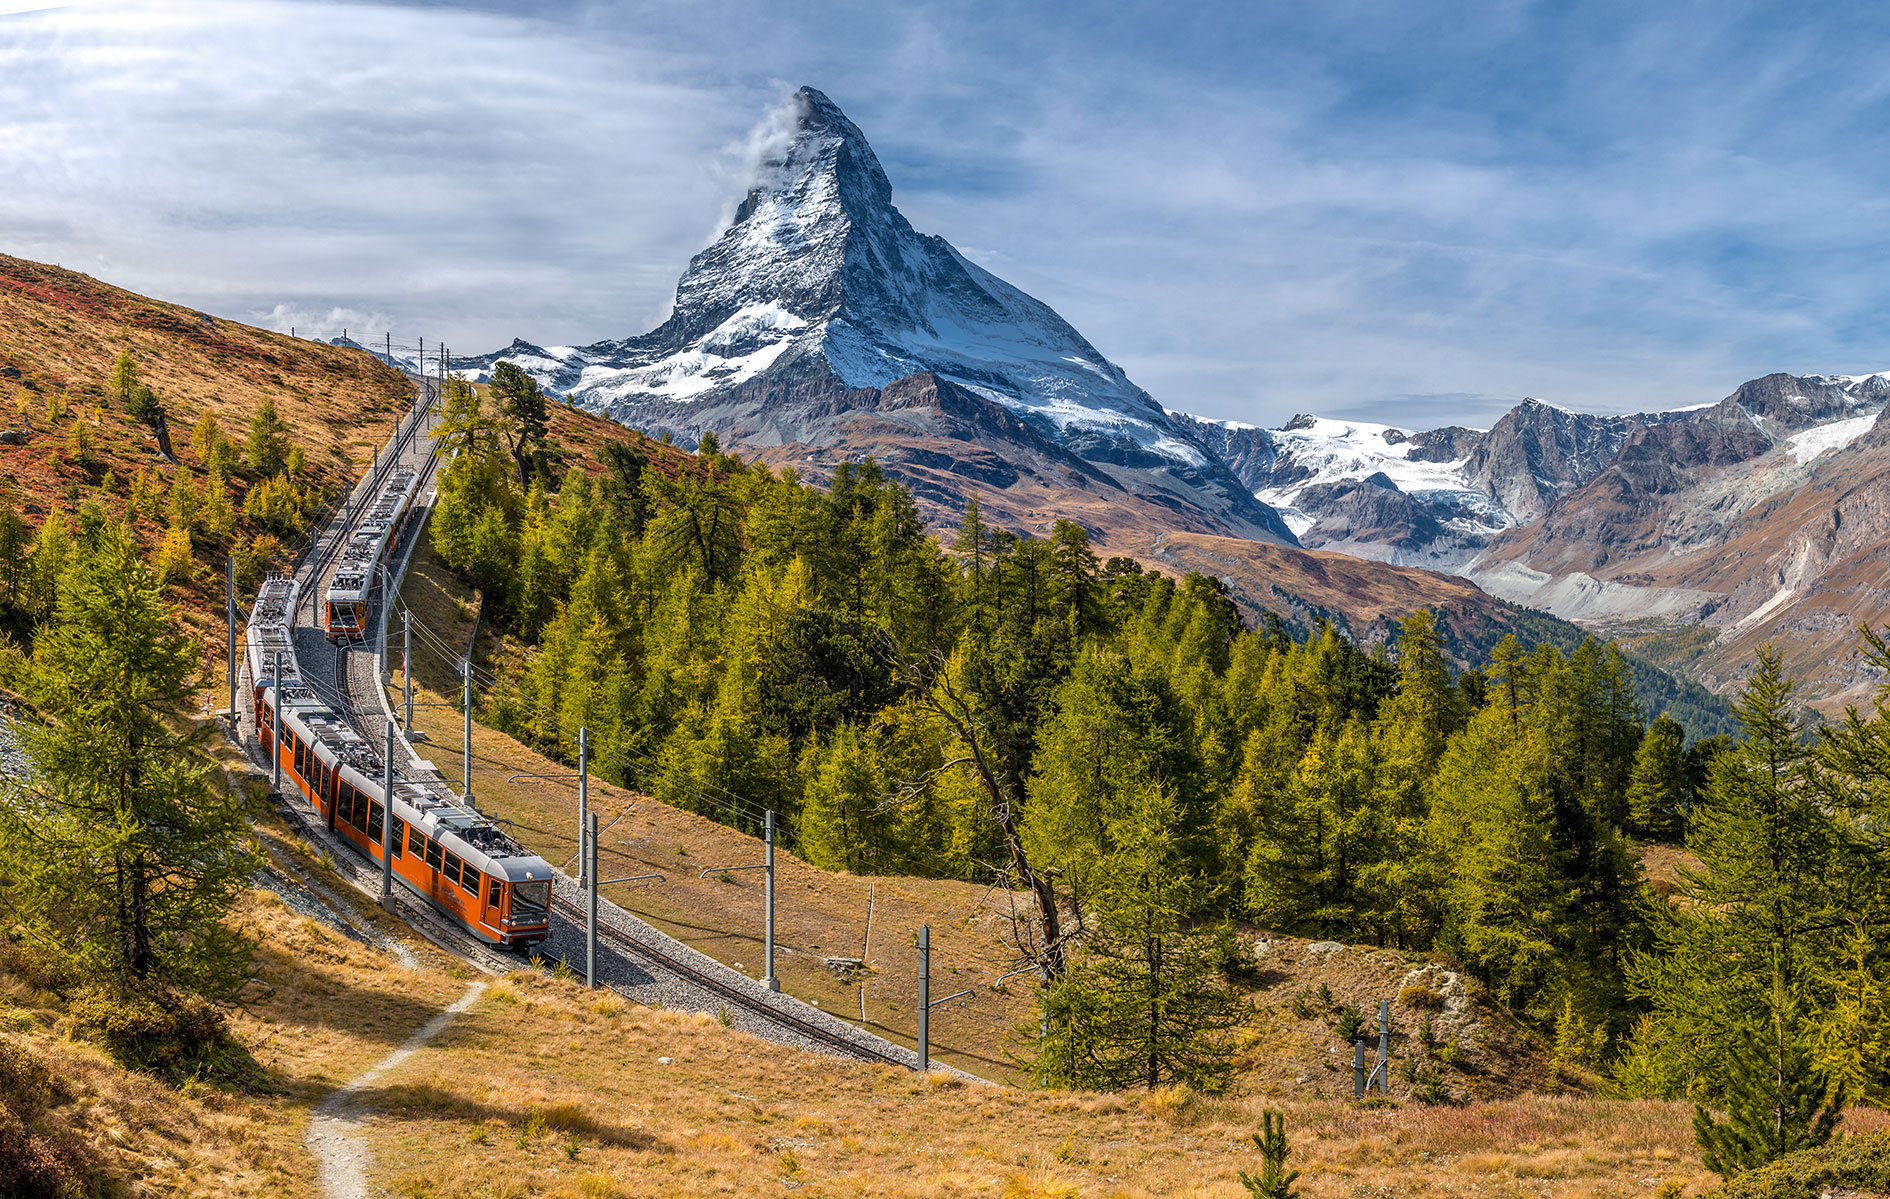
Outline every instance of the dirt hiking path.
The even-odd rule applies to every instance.
[[[316,1159],[318,1191],[326,1199],[368,1199],[366,1178],[371,1153],[359,1136],[362,1111],[351,1103],[354,1096],[386,1075],[448,1026],[454,1017],[468,1009],[483,993],[488,983],[476,980],[460,999],[433,1017],[399,1047],[367,1071],[340,1087],[317,1107],[305,1139]]]

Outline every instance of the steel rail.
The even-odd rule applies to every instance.
[[[617,928],[600,922],[599,935],[614,942],[618,947],[723,998],[733,1001],[747,1011],[779,1025],[799,1035],[811,1038],[864,1060],[893,1065],[910,1071],[910,1064],[847,1037],[782,1011],[740,988],[686,964]],[[554,894],[551,906],[573,921],[582,922],[585,914],[578,904]]]

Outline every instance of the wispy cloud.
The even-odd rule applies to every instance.
[[[1063,6],[613,4],[574,0],[525,7],[497,2],[470,6],[283,3],[78,8],[0,18],[0,247],[231,315],[283,323],[337,310],[478,350],[512,338],[567,343],[642,332],[663,315],[682,267],[740,196],[765,114],[797,83],[821,86],[872,138],[907,215],[1050,303],[1168,406],[1274,423],[1299,410],[1477,424],[1524,394],[1616,411],[1701,401],[1769,369],[1853,371],[1890,367],[1890,283],[1883,268],[1890,178],[1890,23],[1873,7],[1806,14],[1780,5],[1474,5],[1109,5],[1074,19]]]

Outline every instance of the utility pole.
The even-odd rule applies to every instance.
[[[588,727],[581,727],[579,733],[578,783],[580,839],[579,880],[580,884],[591,876],[590,864],[584,850],[586,831],[591,828],[588,800]]]
[[[763,981],[770,991],[779,992],[780,985],[774,969],[775,957],[775,905],[776,883],[775,850],[775,827],[776,813],[771,809],[766,811],[764,820],[766,912],[765,919],[765,973]]]
[[[586,976],[588,989],[596,989],[595,962],[596,958],[598,896],[598,819],[596,813],[588,813],[581,856],[585,857],[583,878],[586,886],[587,906],[586,929]]]
[[[386,334],[386,347],[387,361],[391,368],[394,363],[391,347],[391,331]]]
[[[411,608],[404,610],[403,639],[403,677],[405,712],[404,728],[411,734],[413,726],[413,697],[411,667],[411,641],[412,619]]]
[[[282,701],[281,668],[282,650],[274,651],[271,676],[272,710],[272,730],[271,741],[272,763],[272,790],[279,796],[281,789],[281,749],[280,745]]]
[[[929,1070],[930,955],[929,924],[922,924],[919,934],[920,965],[917,1046],[919,1070],[922,1074]]]
[[[237,624],[234,571],[234,560],[232,556],[226,558],[226,603],[228,622],[228,679],[230,716],[232,729],[239,727],[237,696],[237,660],[236,656]]]
[[[383,784],[382,873],[380,904],[387,911],[393,911],[394,906],[392,886],[392,861],[394,846],[394,735],[393,723],[388,721],[385,728]]]
[[[469,807],[475,807],[473,792],[472,767],[472,690],[470,655],[462,663],[464,682],[464,720],[463,743],[464,777],[464,799]]]

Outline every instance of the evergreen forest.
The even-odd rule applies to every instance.
[[[1083,528],[1065,521],[1037,538],[985,524],[974,501],[953,538],[930,538],[910,494],[870,462],[840,465],[825,489],[725,454],[709,434],[692,456],[635,437],[605,446],[602,471],[566,470],[533,417],[530,380],[498,378],[491,393],[450,385],[442,436],[450,451],[433,528],[438,554],[484,592],[488,612],[531,650],[480,697],[488,721],[570,762],[587,728],[593,771],[676,804],[751,829],[772,808],[795,851],[825,869],[996,880],[1021,896],[1015,948],[1039,972],[1043,1030],[1018,1049],[1039,1080],[1088,1086],[1225,1085],[1245,954],[1234,921],[1297,935],[1447,954],[1494,998],[1623,1095],[1686,1097],[1721,1108],[1735,1089],[1813,1144],[1834,1105],[1886,1094],[1884,962],[1876,934],[1890,915],[1890,879],[1877,829],[1890,802],[1890,727],[1881,708],[1813,735],[1774,656],[1765,654],[1735,709],[1740,733],[1690,740],[1671,715],[1642,709],[1628,659],[1592,638],[1569,649],[1505,639],[1478,668],[1454,671],[1429,613],[1409,616],[1392,650],[1364,651],[1327,626],[1298,637],[1271,614],[1250,626],[1214,578],[1169,578],[1122,557],[1099,560]],[[1658,900],[1642,875],[1641,848],[1658,842],[1691,850],[1673,903]],[[1767,1160],[1777,1152],[1730,1146],[1720,1161]],[[1702,1142],[1726,1131],[1702,1108]],[[1890,668],[1890,651],[1873,637],[1864,650]]]

